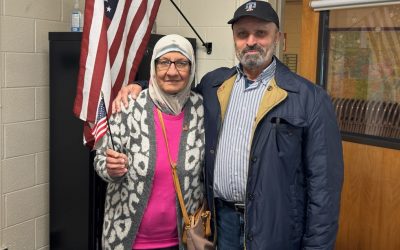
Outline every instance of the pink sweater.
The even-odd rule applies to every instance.
[[[161,126],[156,109],[154,109],[154,113],[156,137],[157,152],[155,170],[152,191],[137,234],[131,249],[145,249],[164,248],[174,246],[179,244],[177,229],[177,218],[176,195],[173,183],[172,172],[169,161]],[[172,160],[177,161],[180,140],[184,116],[183,112],[176,116],[163,114],[163,119],[165,124],[170,151]]]

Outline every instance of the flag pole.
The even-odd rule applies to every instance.
[[[104,107],[106,115],[107,129],[110,135],[111,142],[113,150],[116,151],[115,148],[115,147],[112,134],[111,131],[111,129],[109,121],[108,113],[106,107],[106,105],[105,105],[104,106]],[[101,99],[102,97],[104,104],[106,103],[104,102],[104,98],[103,91],[101,91]]]
[[[206,48],[207,54],[211,54],[212,50],[212,43],[210,42],[204,42],[204,40],[203,40],[195,29],[186,17],[173,0],[170,0],[170,1],[177,10],[187,23],[197,36],[200,40],[202,42],[202,46],[204,46]]]

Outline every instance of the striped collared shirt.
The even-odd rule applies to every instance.
[[[231,93],[227,110],[225,114],[217,148],[214,175],[214,192],[215,196],[228,201],[241,202],[245,202],[245,196],[249,161],[251,133],[259,105],[262,99],[264,92],[275,73],[276,62],[274,59],[271,64],[262,72],[254,82],[248,79],[242,71],[239,65],[237,68],[238,74]]]

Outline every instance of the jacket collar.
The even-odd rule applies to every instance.
[[[296,75],[295,73],[294,73],[285,65],[274,56],[276,60],[276,64],[275,79],[277,86],[289,92],[298,92],[300,91],[299,86],[301,85],[297,84],[293,84],[294,79]]]
[[[223,84],[223,82],[235,75],[237,74],[236,66],[231,68],[223,72],[223,75],[220,75],[216,76],[220,79],[216,79],[214,82],[213,87],[218,87]]]
[[[225,80],[217,90],[217,94],[221,109],[221,115],[222,119],[223,119],[228,105],[230,96],[235,82],[236,76],[236,74],[235,74],[229,78],[230,79]]]
[[[280,61],[274,56],[276,63],[275,76],[274,76],[277,86],[289,92],[299,92],[299,85],[295,84],[292,84],[293,80],[294,73],[289,70],[289,68]],[[237,66],[235,66],[229,69],[230,70],[225,71],[223,76],[221,76],[221,79],[215,81],[213,86],[215,87],[219,87],[224,81],[230,78],[237,73]]]

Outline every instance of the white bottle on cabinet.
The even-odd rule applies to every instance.
[[[74,32],[79,32],[81,31],[82,17],[82,13],[79,8],[79,0],[74,0],[73,11],[72,9],[71,16],[71,31]]]

